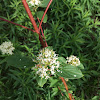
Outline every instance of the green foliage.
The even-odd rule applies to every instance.
[[[32,60],[33,59],[28,58],[27,56],[21,55],[19,54],[21,53],[16,53],[18,54],[15,54],[11,56],[7,57],[6,61],[7,59],[7,65],[9,66],[13,66],[18,68],[19,67],[20,68],[21,67],[25,68],[23,67],[30,67],[34,66],[34,64]]]
[[[43,78],[37,77],[37,79],[36,79],[39,86],[42,87],[43,87],[43,86],[47,81],[47,79]]]
[[[77,79],[83,77],[83,75],[80,69],[84,69],[83,65],[81,64],[77,67],[72,65],[68,65],[66,62],[66,59],[62,57],[60,57],[59,56],[58,61],[60,61],[61,65],[61,69],[60,67],[61,72],[57,72],[58,75],[65,78],[66,79]]]
[[[83,77],[82,73],[81,72],[77,67],[69,65],[65,64],[67,65],[62,66],[62,71],[61,69],[62,73],[58,72],[56,73],[60,76],[68,79],[77,79]]]
[[[53,79],[51,76],[49,79],[50,83],[50,87],[52,87],[57,84],[58,80],[57,79]]]
[[[49,46],[52,46],[55,51],[61,56],[66,57],[73,54],[79,57],[82,64],[76,68],[77,67],[71,66],[65,66],[63,70],[62,68],[64,74],[68,76],[67,78],[68,78],[70,74],[72,76],[77,74],[80,76],[76,78],[78,78],[82,75],[80,71],[81,70],[84,75],[81,79],[69,80],[67,82],[69,90],[69,92],[73,92],[73,96],[75,100],[99,100],[100,96],[100,89],[99,91],[100,85],[100,20],[100,1],[98,0],[58,0],[53,0],[53,1],[49,9],[47,14],[48,16],[48,22],[47,20],[47,16],[44,21],[48,23],[43,23],[44,34],[46,39]],[[37,34],[30,31],[22,28],[18,26],[13,25],[3,21],[0,21],[0,44],[5,41],[9,41],[10,40],[14,44],[15,50],[14,55],[8,57],[5,55],[1,55],[1,51],[0,54],[0,100],[64,100],[68,100],[68,95],[61,80],[56,76],[54,78],[50,77],[46,84],[41,84],[43,83],[41,79],[40,80],[38,84],[36,78],[36,75],[31,71],[31,67],[35,65],[34,64],[31,59],[33,59],[38,52],[41,47],[39,40],[39,38]],[[0,3],[0,17],[10,20],[14,22],[30,28],[33,29],[33,27],[25,10],[21,1],[22,0],[1,0]],[[45,8],[50,0],[43,0],[42,4],[40,6],[37,10],[37,12]],[[32,13],[36,21],[37,21],[37,17],[36,12],[33,11],[33,8],[31,8]],[[58,59],[64,63],[65,63],[65,59],[64,58],[60,58]],[[74,73],[72,70],[72,68],[76,70]],[[41,13],[38,18],[41,19]],[[70,73],[67,73],[67,70],[70,70]],[[15,53],[19,52],[20,50],[21,54]],[[20,64],[20,58],[22,59]],[[64,96],[61,95],[62,92]],[[58,88],[59,85],[60,91]],[[27,65],[27,67],[23,67]],[[77,71],[80,73],[75,72]],[[42,87],[39,86],[44,86]]]
[[[59,54],[62,56],[66,57],[73,54],[73,55],[77,55],[80,59],[85,68],[84,72],[82,69],[84,76],[82,79],[72,81],[71,87],[74,83],[74,86],[76,87],[72,88],[74,92],[80,98],[75,97],[76,99],[77,100],[83,100],[81,99],[87,100],[91,100],[94,96],[98,95],[100,99],[99,87],[98,86],[100,78],[99,79],[100,71],[100,45],[99,41],[100,33],[100,29],[99,25],[100,25],[99,21],[100,15],[100,5],[99,7],[100,2],[99,0],[93,1],[95,0],[59,0],[59,2],[56,0],[54,0],[50,8],[51,8],[48,13],[49,25],[49,29],[44,31],[45,33],[46,40],[48,41],[48,45],[52,45],[54,50]],[[90,92],[91,90],[91,94]]]
[[[47,7],[47,6],[49,2],[49,0],[42,0],[40,6],[41,7]]]
[[[37,13],[37,17],[41,20],[44,13],[43,11],[38,11]],[[47,21],[47,13],[44,17],[43,22],[46,23]]]

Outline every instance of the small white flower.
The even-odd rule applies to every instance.
[[[0,51],[1,49],[3,55],[4,54],[12,55],[15,48],[14,48],[12,43],[10,42],[5,42],[7,41],[3,42],[0,46]]]
[[[47,76],[44,78],[47,79],[51,77]]]
[[[60,72],[60,70],[56,70],[59,72]]]
[[[51,69],[51,73],[53,76],[55,72],[52,70]]]
[[[27,0],[29,1],[29,5],[30,4],[33,6],[37,6],[41,3],[40,0]]]
[[[58,60],[56,63],[56,68],[59,68],[60,64],[60,62]]]
[[[77,56],[72,55],[71,56],[66,58],[68,60],[66,62],[71,65],[75,66],[79,66],[80,64],[80,62],[79,58],[75,57]]]
[[[41,76],[39,77],[44,78],[44,75],[42,74],[39,75]]]

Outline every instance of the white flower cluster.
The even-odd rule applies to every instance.
[[[75,57],[77,56],[72,55],[71,56],[66,58],[67,59],[67,63],[72,65],[75,66],[79,66],[80,65],[80,61],[79,58]]]
[[[5,42],[7,41],[3,42],[0,46],[0,50],[2,51],[2,54],[7,54],[12,55],[15,48],[14,48],[12,43],[10,42]]]
[[[27,0],[29,1],[29,5],[30,4],[33,6],[37,6],[41,3],[40,0]]]
[[[54,75],[55,74],[55,70],[60,71],[58,69],[60,64],[58,60],[57,62],[58,57],[57,54],[56,55],[54,51],[47,48],[42,48],[44,49],[40,50],[40,52],[38,56],[37,57],[37,63],[33,69],[36,68],[37,70],[36,74],[37,74],[42,78],[48,79],[50,75]]]

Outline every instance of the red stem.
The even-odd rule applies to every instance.
[[[27,0],[22,0],[22,2],[24,6],[29,17],[34,28],[36,32],[36,33],[40,34],[39,30],[35,21],[30,10],[28,5],[26,1]]]
[[[43,38],[44,37],[44,33],[43,32],[42,26],[40,27],[42,34]],[[39,18],[37,18],[39,23],[40,23],[40,22]]]
[[[45,39],[44,34],[41,26],[41,29],[42,35],[45,41],[45,42],[46,45],[44,46],[48,47],[47,43]],[[39,23],[40,23],[40,22],[39,18],[37,18]]]
[[[51,1],[49,2],[45,11],[42,17],[39,27],[39,32],[41,27],[45,14],[47,13],[47,11],[53,0],[49,0]]]
[[[24,6],[29,17],[33,26],[35,30],[35,32],[39,34],[39,39],[41,43],[42,46],[45,47],[47,46],[47,42],[43,40],[43,38],[41,36],[40,32],[34,19],[28,5],[26,1],[27,0],[22,0],[22,2]]]
[[[38,23],[40,23],[39,28],[39,32],[41,28],[42,31],[42,27],[41,27],[45,14],[46,14],[49,7],[52,2],[52,0],[50,0],[50,1],[42,17],[41,22]],[[64,78],[62,77],[60,77],[64,85],[67,92],[68,92],[68,87],[66,83]],[[72,100],[72,97],[70,93],[68,93],[69,97],[70,100]],[[58,89],[60,90],[59,86]],[[62,94],[61,92],[62,96],[64,95]],[[38,20],[39,22],[39,19]],[[44,37],[44,34],[43,35]]]
[[[39,35],[39,39],[41,44],[43,47],[43,48],[48,47],[47,42],[44,40],[43,39],[41,36],[42,35]]]
[[[62,77],[60,77],[64,85],[67,92],[68,92],[68,87],[66,83],[64,78]],[[70,100],[72,100],[72,97],[70,93],[68,93],[69,97]]]
[[[64,96],[63,93],[62,94],[60,87],[59,89],[59,85],[58,88],[60,91],[62,96]]]
[[[9,23],[12,23],[13,24],[21,27],[29,30],[33,32],[35,32],[35,31],[31,29],[26,27],[13,22],[2,18],[0,18],[0,20],[5,21]]]
[[[74,99],[72,100],[75,100],[73,96],[72,95],[71,93],[72,98]]]

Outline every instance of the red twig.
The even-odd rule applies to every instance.
[[[44,36],[43,30],[41,25],[40,27],[42,34],[43,38]],[[39,18],[37,18],[39,23],[40,23],[40,22]]]
[[[72,98],[74,99],[72,100],[75,100],[73,96],[72,95],[71,93]]]
[[[39,30],[35,21],[30,10],[28,5],[26,1],[27,0],[22,0],[22,2],[24,6],[29,17],[34,28],[36,32],[36,33],[40,34]]]
[[[48,47],[47,43],[45,39],[43,31],[41,26],[41,29],[42,35],[45,41],[45,47]],[[40,22],[39,18],[37,18],[39,23],[40,23]]]
[[[12,23],[13,24],[21,27],[29,30],[33,32],[35,32],[35,31],[22,25],[20,25],[11,21],[1,18],[0,19],[0,20],[5,21],[9,23]]]
[[[44,17],[47,12],[47,11],[53,0],[49,0],[51,1],[49,2],[45,11],[43,15],[39,26],[39,30],[40,30]]]
[[[36,33],[39,34],[39,39],[41,43],[42,46],[45,47],[47,46],[47,42],[43,40],[43,38],[41,36],[40,32],[34,19],[28,5],[26,1],[27,0],[22,0],[24,6],[29,17],[34,28]]]
[[[59,85],[58,88],[60,91],[62,96],[64,96],[63,93],[62,94],[60,87],[59,89]]]
[[[64,85],[67,92],[69,96],[69,99],[72,100],[72,97],[70,93],[68,93],[68,87],[66,83],[64,78],[62,77],[60,77]]]

